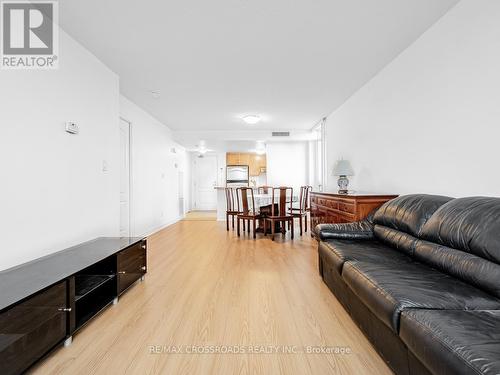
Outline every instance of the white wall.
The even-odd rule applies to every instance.
[[[226,152],[218,152],[216,153],[217,157],[217,169],[218,167],[217,176],[217,185],[220,186],[225,186],[226,184]]]
[[[327,136],[329,188],[336,189],[336,178],[331,175],[334,160],[342,156],[352,162],[356,175],[351,181],[355,189],[400,193],[427,192],[455,196],[478,195],[500,196],[500,174],[498,174],[500,126],[500,2],[496,0],[463,0],[394,61],[328,118]]]
[[[60,69],[52,71],[0,70],[0,235],[7,242],[0,253],[0,270],[102,235],[117,235],[119,231],[119,174],[118,165],[119,135],[118,131],[119,101],[119,86],[118,77],[65,33],[60,31]],[[71,120],[77,122],[80,127],[80,135],[70,135],[64,131],[64,123]],[[102,170],[104,159],[108,165],[108,173]]]
[[[291,186],[298,195],[300,186],[307,185],[309,176],[308,165],[309,152],[308,147],[308,142],[305,141],[301,142],[275,142],[266,144],[267,164],[267,181],[269,186]]]
[[[188,156],[184,148],[173,141],[171,130],[126,98],[120,95],[120,116],[131,123],[131,165],[132,177],[131,200],[131,217],[132,231],[134,235],[146,235],[179,219],[179,172],[184,172],[184,186],[185,208],[190,207],[189,198],[190,174]],[[171,152],[174,147],[177,153]]]

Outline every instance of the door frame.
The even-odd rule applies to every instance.
[[[128,183],[128,189],[129,195],[128,210],[129,232],[129,236],[133,236],[134,230],[133,219],[132,221],[133,215],[133,204],[132,206],[133,198],[132,183],[133,177],[132,170],[133,172],[132,163],[132,122],[125,118],[119,115],[119,120],[128,123],[129,128],[128,133],[128,138],[129,142],[128,147],[128,176],[129,174]]]

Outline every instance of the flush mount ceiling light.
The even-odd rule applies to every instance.
[[[266,153],[266,147],[264,142],[262,141],[257,141],[256,149],[256,153],[259,155],[262,155]]]
[[[198,148],[198,152],[203,155],[204,154],[209,150],[206,147],[206,142],[203,140],[202,139],[199,143]]]
[[[252,125],[259,123],[261,121],[261,117],[256,115],[245,115],[247,116],[243,116],[242,119],[245,123]]]
[[[160,98],[160,91],[156,90],[154,90],[150,91],[151,94],[154,99],[156,99]]]

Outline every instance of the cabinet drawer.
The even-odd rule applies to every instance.
[[[325,200],[324,206],[333,209],[338,209],[339,205],[339,203],[335,200]]]
[[[133,246],[118,253],[117,258],[118,294],[120,294],[132,284],[147,272],[146,247],[146,241],[141,241],[141,242]]]
[[[8,309],[0,314],[0,374],[4,375],[21,373],[65,338],[67,334],[67,325],[68,313],[62,310],[67,307],[67,283],[63,281],[13,307]]]
[[[355,204],[344,202],[339,202],[338,207],[339,210],[345,212],[354,214],[356,213]]]
[[[324,206],[326,203],[326,199],[322,198],[317,198],[316,201],[317,204],[322,205]]]

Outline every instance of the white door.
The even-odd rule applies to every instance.
[[[130,236],[130,123],[120,118],[120,236],[126,237]]]
[[[194,162],[195,166],[195,201],[194,210],[216,210],[217,206],[217,197],[215,187],[217,183],[217,161],[216,156],[209,155],[211,156],[205,156],[201,158],[196,157]]]

